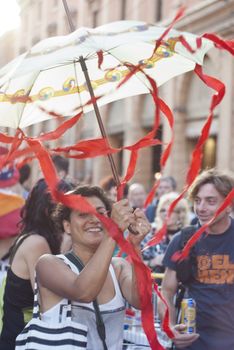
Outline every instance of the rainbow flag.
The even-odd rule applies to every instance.
[[[18,234],[19,233],[19,229],[17,225],[21,219],[20,217],[20,213],[21,209],[25,202],[23,198],[20,196],[16,194],[4,192],[0,192],[0,239],[1,239],[14,236]]]

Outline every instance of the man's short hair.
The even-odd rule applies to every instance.
[[[162,176],[160,180],[161,181],[165,181],[170,183],[173,191],[175,191],[177,187],[177,183],[174,177],[172,176]]]
[[[25,183],[24,182],[28,180],[30,176],[31,172],[31,166],[30,168],[29,164],[24,164],[19,170],[20,175],[19,180],[19,181],[21,185]]]
[[[191,186],[188,194],[190,199],[193,201],[195,198],[198,192],[201,187],[202,186],[206,184],[213,184],[213,185],[218,192],[224,197],[226,197],[231,191],[234,187],[234,178],[232,174],[225,173],[213,168],[208,170],[203,171],[200,175],[198,175],[194,181]]]
[[[109,175],[105,177],[100,181],[100,186],[105,192],[109,192],[113,187],[117,187],[116,182],[112,175]],[[126,183],[124,187],[123,196],[126,198],[128,194],[129,187],[127,183]]]
[[[69,167],[69,160],[66,158],[60,155],[54,155],[53,157],[52,155],[52,160],[57,170],[60,171],[62,170],[66,172],[67,173],[68,173]]]
[[[110,175],[107,176],[100,181],[100,187],[106,192],[111,191],[109,190],[113,187],[116,187],[116,182],[112,176]]]

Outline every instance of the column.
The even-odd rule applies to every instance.
[[[233,97],[234,91],[233,75],[234,77],[234,66],[233,57],[229,54],[225,52],[220,52],[220,58],[221,62],[220,66],[221,74],[220,72],[221,80],[225,82],[226,88],[226,93],[222,102],[220,106],[218,134],[217,147],[217,167],[222,170],[229,169],[234,170],[234,163],[233,156],[234,143],[232,135],[234,133],[232,120],[234,107]]]

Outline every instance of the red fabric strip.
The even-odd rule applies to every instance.
[[[161,240],[165,237],[167,230],[167,221],[171,215],[174,209],[177,204],[183,197],[187,190],[187,187],[185,187],[185,188],[181,194],[172,202],[168,210],[167,216],[163,225],[161,229],[157,231],[156,232],[154,236],[149,240],[143,249],[143,251],[147,249],[148,247],[153,246],[161,242]]]
[[[97,52],[98,58],[98,68],[101,69],[101,66],[103,62],[103,52],[104,51],[100,50]]]
[[[7,143],[7,144],[11,144],[13,142],[14,138],[14,137],[6,135],[7,134],[0,133],[0,142]]]
[[[213,111],[216,106],[221,102],[225,93],[225,87],[223,83],[215,78],[204,74],[200,65],[196,65],[195,69],[195,73],[200,77],[200,79],[204,81],[206,85],[217,91],[217,94],[213,95],[210,107],[210,113],[205,124],[202,129],[202,131],[196,146],[192,154],[192,159],[191,164],[189,170],[187,174],[187,184],[189,185],[193,182],[199,171],[201,166],[202,154],[202,148],[204,144],[209,136],[210,127],[212,122],[213,116]]]
[[[123,236],[120,232],[116,232],[116,225],[113,225],[110,219],[104,217],[99,219],[103,222],[107,222],[105,226],[110,234],[116,241],[120,247],[122,251],[130,256],[135,268],[137,284],[141,302],[142,318],[142,325],[152,350],[162,350],[164,349],[160,344],[157,339],[156,332],[154,326],[154,320],[152,300],[152,287],[151,272],[149,268],[147,267],[128,241]]]
[[[51,151],[56,152],[61,152],[66,153],[67,158],[73,158],[80,159],[89,158],[111,154],[119,152],[125,150],[135,151],[144,147],[152,146],[156,145],[161,144],[161,140],[152,140],[148,138],[148,135],[147,135],[141,139],[135,144],[130,146],[126,146],[119,148],[114,148],[108,145],[107,144],[104,138],[85,140],[81,141],[74,145],[65,147],[58,147],[51,150]]]
[[[174,338],[174,334],[172,330],[169,325],[169,308],[167,303],[165,299],[159,290],[157,283],[154,280],[154,289],[157,295],[163,302],[166,307],[165,316],[163,321],[162,328],[169,338]]]
[[[209,133],[212,121],[213,116],[209,115],[208,119],[206,121],[205,125],[203,126],[201,134],[199,138],[196,146],[192,153],[192,158],[190,166],[187,175],[187,179],[186,183],[191,184],[197,176],[200,170],[201,166],[202,159],[203,153],[203,146],[209,136]]]
[[[123,80],[117,85],[116,89],[120,88],[123,85],[134,75],[140,70],[141,64],[137,65],[134,65],[130,63],[126,62],[124,62],[123,65],[127,67],[129,69],[129,73],[125,76]]]
[[[153,186],[149,193],[148,194],[145,202],[144,205],[145,208],[153,201],[156,191],[160,183],[159,179]]]
[[[54,140],[62,136],[67,130],[71,128],[78,122],[82,115],[82,112],[80,112],[73,117],[68,120],[67,120],[59,126],[54,131],[50,132],[44,134],[39,136],[38,139],[39,140],[43,141]]]
[[[210,108],[210,113],[206,122],[202,130],[202,132],[192,156],[192,160],[187,176],[187,186],[183,192],[170,207],[168,216],[173,209],[173,208],[186,191],[188,187],[193,181],[198,174],[201,165],[202,151],[202,147],[207,139],[208,137],[214,109],[221,101],[223,97],[225,92],[225,88],[223,83],[212,77],[203,74],[201,67],[197,65],[195,68],[195,71],[202,80],[210,87],[211,87],[217,91],[217,95],[213,95]],[[188,255],[189,251],[196,241],[200,236],[205,229],[204,227],[202,232],[194,235],[184,248],[182,253],[179,252],[175,254],[175,259],[181,258],[185,258],[186,254]],[[160,242],[165,235],[166,231],[166,221],[162,228],[148,243],[146,247],[154,245]],[[168,321],[169,321],[168,308],[167,308],[163,322],[164,331],[168,331],[169,324]]]
[[[175,206],[178,202],[183,196],[189,187],[197,176],[200,170],[202,157],[202,148],[204,144],[209,136],[209,132],[212,120],[214,108],[220,103],[223,97],[225,92],[225,88],[224,84],[220,81],[212,77],[205,75],[202,71],[201,66],[197,65],[195,68],[195,71],[200,78],[210,87],[216,90],[217,94],[213,95],[210,108],[210,113],[204,126],[203,126],[201,134],[199,138],[196,146],[192,154],[192,158],[186,179],[186,186],[183,192],[179,196],[171,205],[169,209],[168,218]],[[164,236],[166,232],[166,221],[161,230],[159,230],[151,240],[147,244],[144,248],[144,250],[151,246],[158,244]]]
[[[7,159],[7,163],[9,164],[13,164],[16,159],[24,157],[30,153],[31,153],[31,149],[28,147],[21,149],[17,149],[12,153],[10,153]],[[32,159],[36,157],[30,156],[29,159],[31,158]]]
[[[131,179],[134,174],[137,160],[138,152],[139,151],[133,150],[131,153],[130,159],[126,175],[125,176],[123,182],[127,182]]]
[[[72,146],[64,147],[60,147],[52,149],[52,151],[56,152],[60,152],[67,153],[67,157],[69,158],[82,159],[95,157],[103,155],[112,154],[117,152],[121,150],[122,149],[115,149],[107,145],[107,141],[103,138],[99,138],[101,139],[87,140],[81,141],[76,144]],[[72,154],[69,153],[72,152]]]
[[[167,119],[172,133],[171,139],[162,154],[161,157],[160,161],[161,169],[162,170],[166,164],[166,162],[170,155],[173,142],[174,138],[174,117],[172,112],[169,107],[162,99],[158,98],[153,93],[154,99],[157,103],[158,107]],[[156,191],[159,185],[160,181],[157,181],[152,188],[149,193],[144,204],[144,207],[147,207],[152,201],[154,197]],[[160,123],[156,120],[155,123],[154,128],[157,128],[159,124]],[[156,119],[159,118],[156,115]]]
[[[206,33],[201,36],[204,38],[206,38],[214,42],[218,48],[220,48],[224,49],[233,55],[234,55],[234,42],[233,40],[229,41],[228,40],[224,40],[214,33]]]
[[[41,106],[38,106],[39,109],[43,112],[53,117],[55,118],[53,119],[62,120],[64,119],[64,116],[60,114],[53,111],[50,111]]]
[[[160,108],[167,118],[169,122],[169,124],[172,128],[174,121],[173,115],[169,108],[164,101],[158,98],[158,90],[156,82],[148,75],[142,70],[141,65],[135,66],[131,64],[125,63],[126,66],[129,67],[130,71],[129,75],[125,78],[129,78],[132,74],[132,72],[139,71],[143,74],[145,75],[151,85],[152,89],[151,94],[155,103],[156,108],[155,111],[155,118],[154,125],[152,130],[148,135],[149,138],[153,139],[154,136],[157,131],[160,124]],[[173,142],[173,134],[172,132],[172,137],[167,147],[163,153],[161,160],[162,158],[161,167],[165,166],[166,161],[170,155],[172,142]],[[150,192],[146,199],[145,206],[146,206],[153,197],[154,195],[154,188]]]
[[[181,43],[188,51],[192,53],[196,52],[197,47],[196,50],[195,48],[194,50],[188,42],[183,35],[180,35],[178,38]],[[196,42],[197,44],[199,43],[197,42]],[[199,44],[200,46],[200,41]]]
[[[213,112],[213,110],[222,100],[224,96],[225,92],[225,85],[219,80],[211,76],[209,76],[203,73],[202,68],[201,66],[197,64],[194,71],[205,84],[209,87],[217,91],[217,94],[214,94],[212,98],[210,109],[210,112]]]
[[[194,53],[198,50],[197,49],[201,48],[202,44],[202,38],[200,37],[196,38],[196,48],[193,49],[189,43],[182,34],[178,38],[181,43],[189,52]]]
[[[140,67],[138,69],[145,75],[151,85],[152,89],[151,94],[154,100],[156,108],[155,113],[155,120],[153,128],[150,136],[153,138],[157,131],[160,124],[160,109],[165,114],[168,119],[170,127],[173,126],[174,119],[172,114],[169,108],[162,100],[158,98],[158,90],[156,82],[144,72],[143,72]],[[159,347],[161,347],[160,342],[159,344],[158,339],[150,338],[154,328],[154,323],[153,314],[152,301],[148,309],[147,306],[149,305],[145,305],[142,308],[142,324],[146,334],[149,342],[151,346],[154,344]],[[169,318],[164,318],[164,326],[167,330],[169,327]],[[169,156],[170,149],[170,145],[167,154]],[[169,312],[167,308],[166,316]],[[172,132],[172,138],[170,143],[172,142],[173,136]],[[147,287],[152,285],[148,283]],[[133,261],[135,268],[137,267]],[[140,280],[143,277],[139,276]],[[165,161],[167,159],[165,156]],[[122,247],[120,245],[121,249],[122,251]],[[132,258],[132,255],[129,256]],[[165,235],[165,233],[162,234]],[[152,289],[151,292],[152,294]]]
[[[120,150],[127,150],[136,151],[140,149],[145,147],[154,146],[162,144],[162,142],[161,141],[157,139],[153,139],[152,137],[152,133],[150,132],[139,140],[134,144],[130,146],[125,146],[119,149]]]
[[[169,32],[178,20],[182,18],[184,15],[186,7],[185,6],[181,6],[175,16],[171,23],[166,29],[160,37],[160,38],[156,40],[156,43],[155,48],[153,54],[154,54],[164,38]]]
[[[19,129],[18,128],[14,137],[13,137],[11,141],[11,145],[7,154],[0,156],[0,169],[9,163],[10,164],[12,159],[14,159],[14,154],[21,144],[23,140],[23,132]]]

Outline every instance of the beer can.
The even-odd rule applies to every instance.
[[[191,334],[196,332],[196,304],[194,299],[190,298],[184,298],[181,303],[181,323],[185,325],[186,327],[184,331],[181,333]]]

